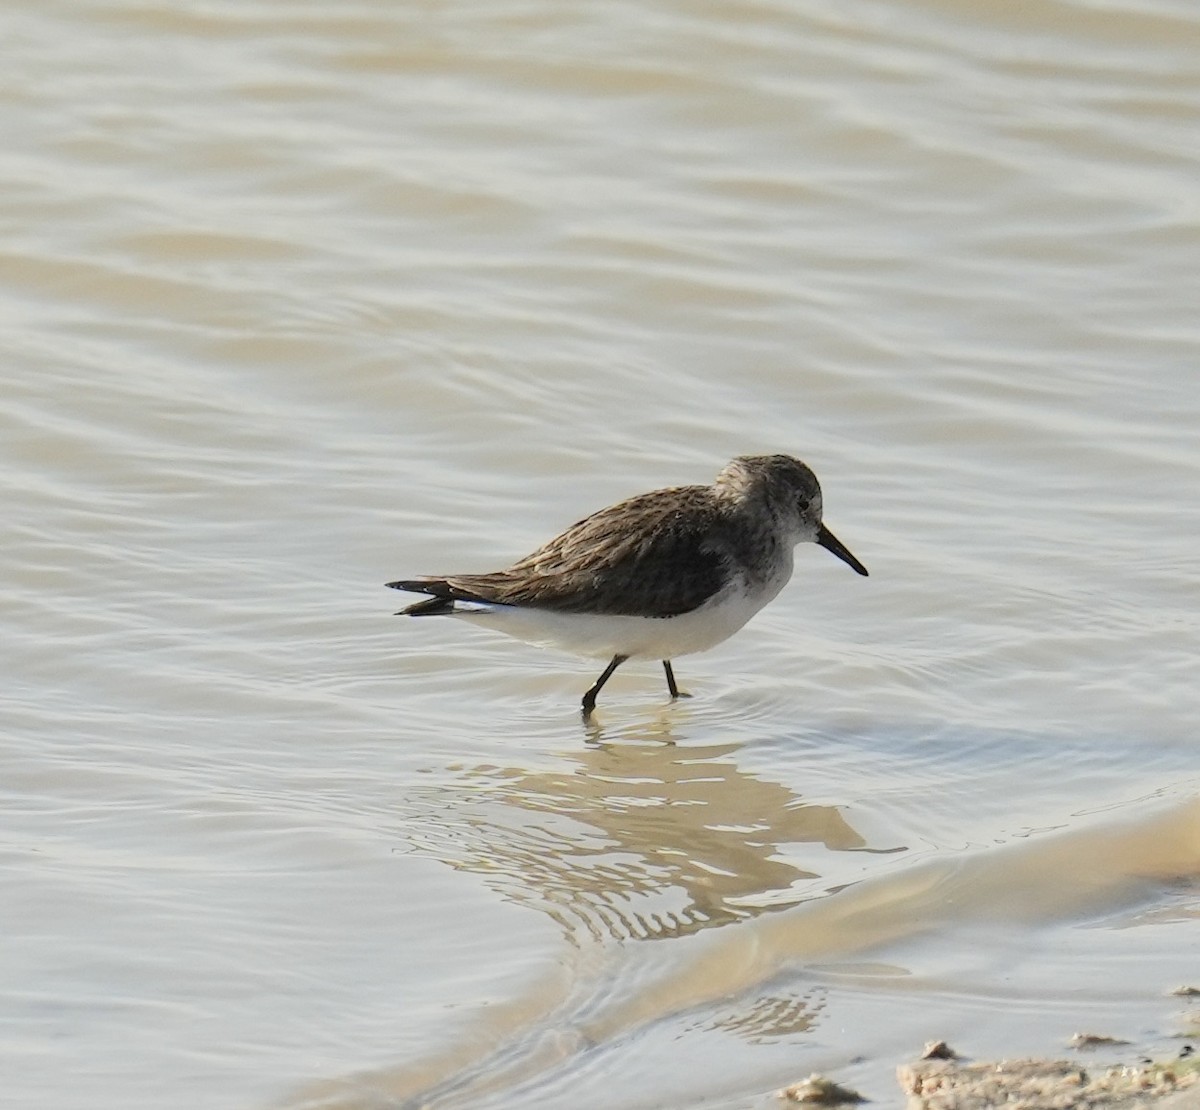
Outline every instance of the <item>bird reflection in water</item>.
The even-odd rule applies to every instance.
[[[476,1097],[512,1090],[577,1059],[586,1046],[608,1045],[673,1012],[694,1011],[698,1025],[760,1043],[804,1034],[819,1021],[825,1004],[825,987],[763,992],[755,960],[703,958],[700,966],[658,950],[648,965],[637,958],[642,947],[604,942],[686,936],[819,898],[834,888],[817,873],[787,860],[787,854],[819,859],[824,851],[897,851],[869,848],[836,806],[806,804],[790,789],[738,767],[739,742],[676,745],[671,710],[611,733],[593,726],[587,747],[540,759],[539,768],[479,766],[462,770],[457,784],[443,781],[431,790],[430,808],[408,833],[413,844],[459,869],[479,874],[506,899],[548,913],[582,957],[568,972],[537,981],[509,1004],[488,1008],[476,1037],[455,1044],[447,1055],[310,1088],[296,1105],[361,1107],[361,1091],[385,1092],[390,1105],[420,1095],[422,1105],[468,1105]],[[705,1007],[712,998],[731,998],[747,991],[746,1005]],[[595,964],[588,951],[598,945],[614,954],[615,964]],[[739,929],[722,935],[735,940]]]
[[[471,788],[455,806],[444,858],[459,868],[484,873],[509,899],[536,906],[552,916],[572,939],[581,927],[595,938],[659,938],[686,935],[792,905],[826,891],[797,889],[820,875],[785,859],[789,845],[813,844],[831,851],[870,850],[837,807],[803,803],[789,788],[742,770],[733,758],[741,742],[675,747],[668,716],[620,733],[620,744],[609,743],[600,728],[592,730],[588,748],[563,756],[557,769],[481,767],[464,772]],[[425,826],[422,839],[437,854],[436,827]]]

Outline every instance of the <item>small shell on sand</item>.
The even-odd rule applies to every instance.
[[[1091,1049],[1110,1046],[1123,1045],[1130,1043],[1126,1040],[1108,1035],[1091,1033],[1077,1032],[1070,1039],[1070,1047],[1077,1049]]]
[[[814,1073],[804,1080],[781,1091],[781,1096],[793,1102],[822,1106],[832,1106],[862,1102],[864,1098],[858,1092],[840,1086],[824,1076]]]

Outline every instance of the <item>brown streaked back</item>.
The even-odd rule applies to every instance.
[[[719,591],[725,580],[723,569],[728,549],[722,541],[725,512],[711,487],[689,486],[652,491],[593,513],[504,571],[423,578],[392,585],[445,598],[541,608],[567,612],[667,618],[694,610]]]

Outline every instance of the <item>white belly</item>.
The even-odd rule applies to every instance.
[[[647,618],[635,616],[582,614],[492,604],[459,602],[451,615],[538,646],[553,647],[584,656],[609,659],[616,655],[664,659],[707,650],[734,634],[777,594],[784,582],[780,582],[772,589],[752,595],[738,588],[724,592],[708,604],[683,615],[667,618]]]

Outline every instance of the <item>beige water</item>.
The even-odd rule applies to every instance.
[[[1200,978],[1200,573],[1200,11],[1191,0],[1002,2],[385,2],[37,0],[3,7],[0,82],[0,462],[0,1088],[13,1108],[774,1107],[774,1089],[819,1067],[894,1106],[893,1068],[935,1035],[976,1056],[1056,1049],[1080,1027],[1172,1052],[1185,1015],[1167,989]],[[814,546],[800,549],[793,584],[739,637],[676,668],[693,700],[667,705],[660,669],[631,663],[612,680],[590,730],[576,707],[596,668],[445,622],[400,622],[385,581],[406,573],[496,568],[601,504],[659,485],[708,480],[732,454],[779,450],[805,457],[823,479],[828,524],[872,570],[865,580]]]

